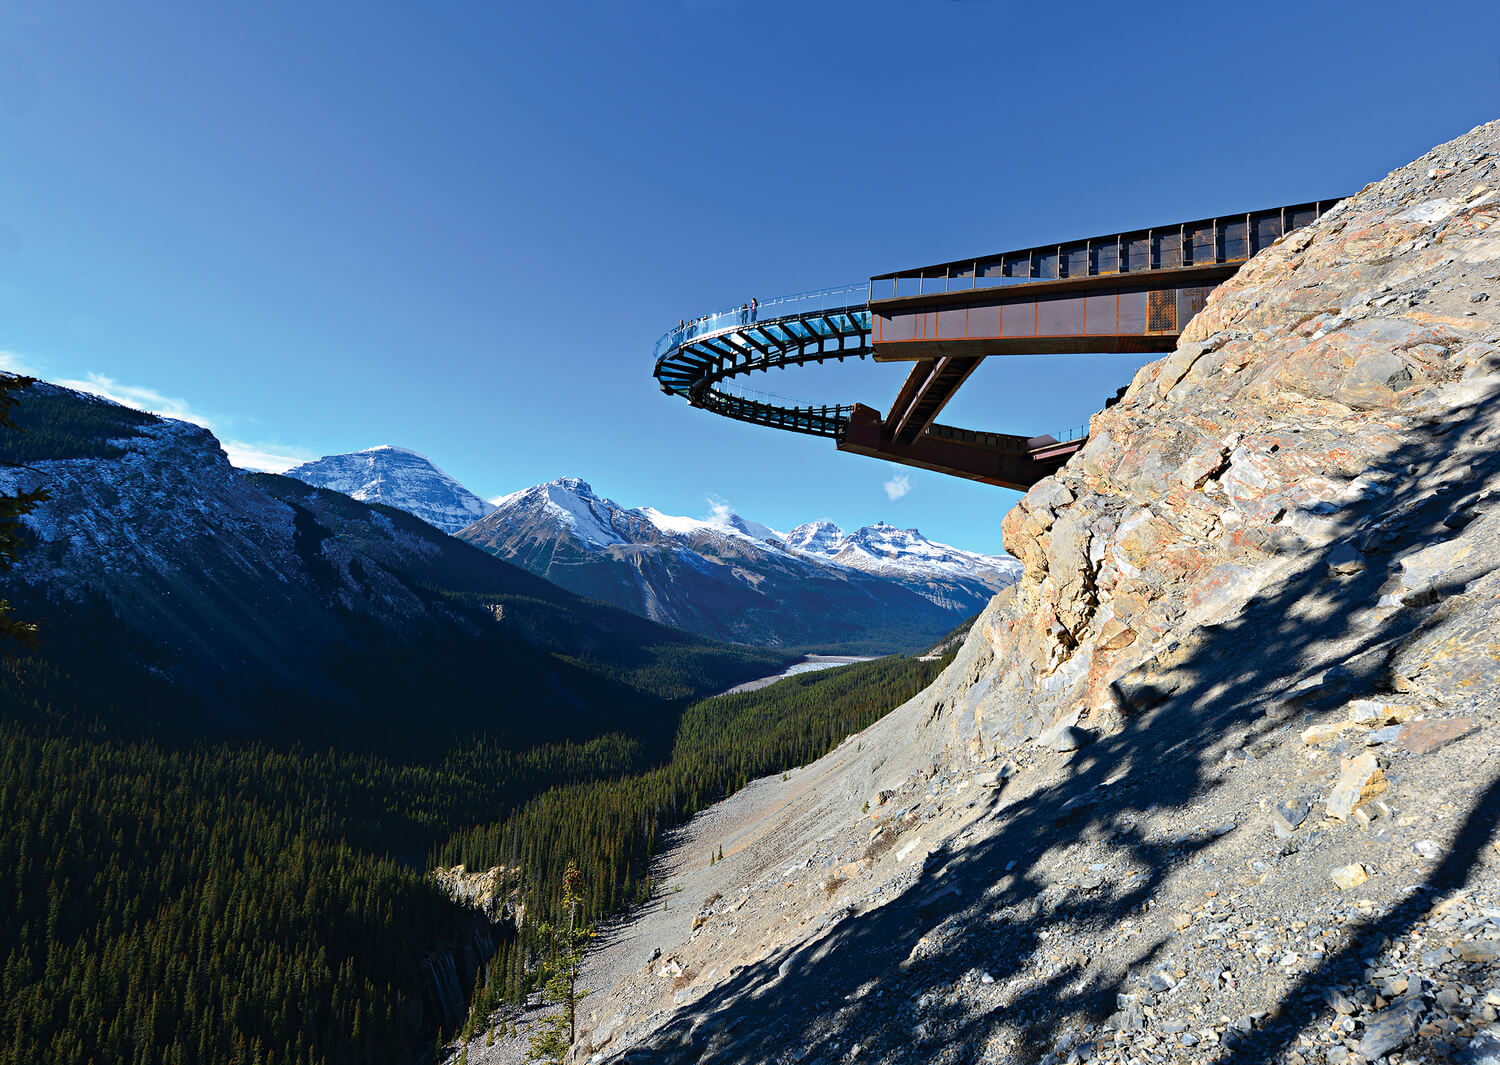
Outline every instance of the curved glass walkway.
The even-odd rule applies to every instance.
[[[654,375],[663,391],[723,416],[789,431],[834,438],[841,449],[1022,490],[1058,468],[1087,439],[1087,426],[1059,437],[985,433],[941,425],[934,419],[985,357],[996,355],[1139,353],[1172,351],[1182,330],[1216,287],[1259,251],[1335,208],[1337,200],[1325,200],[954,261],[875,277],[862,283],[757,301],[681,323],[656,341]],[[731,378],[782,367],[868,356],[912,363],[912,370],[887,414],[862,405],[802,406],[748,398],[719,386]]]
[[[716,387],[730,378],[768,369],[869,355],[871,316],[867,305],[868,285],[860,284],[807,292],[761,302],[756,301],[687,322],[661,336],[655,347],[655,375],[663,391],[724,416],[791,431],[838,438],[852,406],[785,406],[740,397]]]

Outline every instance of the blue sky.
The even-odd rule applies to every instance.
[[[1500,6],[1476,3],[1020,4],[1004,0],[645,0],[633,3],[18,3],[0,0],[0,348],[8,365],[209,423],[241,463],[269,465],[390,443],[419,450],[485,497],[569,474],[624,504],[702,517],[717,503],[778,528],[825,516],[850,527],[883,519],[971,549],[1000,551],[999,521],[1017,494],[836,452],[830,442],[727,422],[660,394],[650,376],[653,341],[681,318],[927,262],[1351,192],[1500,111]],[[1135,370],[1137,359],[1102,357],[989,361],[943,415],[953,424],[1030,434],[1080,423]],[[787,370],[753,384],[791,398],[889,406],[899,367]]]

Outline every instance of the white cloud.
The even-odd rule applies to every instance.
[[[201,426],[218,434],[212,419],[193,410],[186,400],[167,396],[151,388],[126,384],[105,375],[90,373],[85,380],[59,379],[51,381],[59,386],[100,396],[125,406]],[[219,438],[231,463],[237,468],[280,473],[300,463],[316,457],[300,451],[269,444]],[[0,351],[0,371],[39,376],[21,357],[6,351]]]
[[[208,418],[193,412],[185,400],[168,397],[150,388],[128,385],[104,375],[90,373],[86,380],[60,379],[53,382],[63,387],[98,395],[125,406],[188,422],[212,429],[212,423]]]
[[[13,352],[0,350],[0,372],[23,375],[36,376],[34,372],[22,357]]]
[[[705,499],[709,503],[710,511],[707,520],[716,524],[725,524],[735,514],[728,501],[710,496]]]
[[[898,500],[909,493],[912,488],[909,475],[894,472],[892,478],[886,482],[882,486],[890,501]]]
[[[303,452],[285,453],[285,449],[278,449],[271,445],[260,445],[234,440],[222,440],[221,443],[232,465],[238,468],[274,473],[283,473],[292,467],[316,457]]]

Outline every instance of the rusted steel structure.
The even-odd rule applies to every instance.
[[[937,424],[939,412],[986,357],[1032,354],[1147,353],[1173,350],[1185,324],[1202,308],[1209,292],[1258,252],[1291,231],[1317,219],[1338,201],[1325,200],[960,260],[875,276],[868,283],[745,305],[678,326],[657,341],[655,375],[663,390],[726,417],[831,438],[843,450],[1023,490],[1062,465],[1086,440],[1086,431],[1062,439],[981,432]],[[760,370],[868,356],[880,361],[908,361],[915,364],[887,414],[860,404],[818,407],[790,406],[738,397],[720,387],[725,381]]]

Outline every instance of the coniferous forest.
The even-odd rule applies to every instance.
[[[35,704],[18,708],[21,673],[47,669],[33,658],[10,663],[4,676],[9,721],[0,748],[0,1062],[207,1062],[413,1062],[435,1033],[413,1029],[423,991],[421,960],[438,945],[470,939],[477,915],[449,901],[425,875],[424,852],[434,864],[503,865],[519,870],[510,885],[534,914],[550,914],[567,862],[581,867],[585,910],[593,918],[649,898],[648,864],[664,832],[756,776],[804,764],[922,689],[944,664],[897,657],[788,679],[761,691],[701,701],[683,711],[671,760],[647,769],[640,742],[618,734],[513,752],[480,737],[427,764],[327,751],[276,750],[259,744],[203,743],[174,748],[151,740],[117,740],[103,726],[82,727]],[[493,995],[526,992],[528,944],[505,940],[490,967]]]
[[[563,592],[401,513],[275,476],[234,474],[233,499],[290,519],[289,569],[261,582],[198,554],[163,593],[121,565],[119,581],[59,592],[47,578],[70,567],[67,538],[41,543],[20,518],[58,483],[93,492],[95,466],[145,454],[134,442],[160,420],[73,394],[0,377],[0,465],[35,473],[33,490],[0,494],[0,568],[9,568],[0,609],[0,1056],[0,1063],[416,1063],[464,1021],[465,997],[518,1000],[537,980],[537,929],[557,912],[563,872],[572,862],[586,921],[650,898],[650,860],[667,830],[756,777],[806,763],[922,689],[942,664],[895,657],[793,678],[753,693],[702,698],[790,662],[790,654],[706,642]],[[446,897],[428,870],[462,862],[473,868],[505,865],[504,898],[540,920],[501,924]],[[408,604],[399,619],[364,605],[382,588]],[[306,634],[299,644],[266,645],[289,627]],[[454,973],[452,958],[475,959],[475,971]]]

